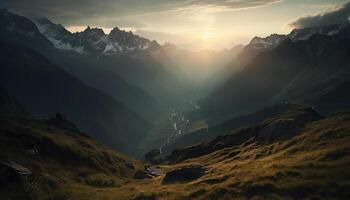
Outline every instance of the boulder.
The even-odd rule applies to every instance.
[[[176,169],[172,171],[167,172],[162,182],[164,184],[168,184],[186,182],[192,181],[196,179],[197,179],[205,174],[206,170],[207,169],[200,165],[190,165],[192,166],[187,166]]]
[[[145,170],[151,175],[155,177],[157,177],[163,175],[164,173],[160,168],[151,166],[145,166]]]
[[[153,178],[149,173],[144,171],[139,170],[135,173],[134,178],[137,179],[142,179]]]

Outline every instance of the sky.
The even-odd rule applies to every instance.
[[[350,5],[349,0],[0,0],[0,8],[6,8],[12,11],[28,17],[39,17],[44,16],[56,23],[60,23],[72,32],[84,30],[88,25],[92,27],[102,27],[107,34],[114,26],[126,30],[131,30],[137,34],[152,40],[156,40],[160,43],[169,42],[183,48],[198,50],[203,49],[216,49],[231,48],[236,45],[248,43],[253,36],[265,36],[275,33],[286,34],[294,28],[300,28],[340,22],[350,19]]]

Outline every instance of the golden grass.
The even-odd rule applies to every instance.
[[[213,200],[218,199],[222,200],[243,199],[350,199],[349,187],[350,189],[350,113],[341,113],[310,124],[301,131],[299,135],[291,139],[274,143],[269,145],[263,145],[255,143],[248,143],[216,151],[210,154],[173,165],[166,165],[160,166],[165,172],[188,165],[199,164],[204,166],[208,169],[205,175],[193,181],[179,184],[162,184],[163,176],[154,179],[138,180],[132,179],[130,173],[125,177],[112,173],[94,174],[91,169],[78,168],[76,169],[62,168],[54,161],[48,162],[42,170],[46,179],[51,178],[57,185],[52,191],[56,191],[56,196],[62,199],[81,200],[93,200],[97,199],[110,200],[154,200],[179,200],[184,199]],[[103,179],[103,180],[111,178],[120,181],[119,184],[102,187],[86,184],[87,179]],[[75,145],[73,141],[61,137],[59,142],[71,147]],[[76,174],[86,170],[88,175],[80,177]],[[94,150],[87,150],[88,154],[95,154]],[[140,169],[142,164],[132,161]],[[98,147],[109,153],[114,154],[103,147]],[[40,165],[45,160],[38,160],[36,164]],[[90,145],[97,146],[92,142],[88,141]],[[50,199],[46,195],[41,199]]]

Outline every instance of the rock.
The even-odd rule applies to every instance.
[[[12,161],[0,160],[0,185],[5,184],[11,182],[15,182],[21,176],[27,176],[32,174],[32,172],[28,169]]]
[[[192,181],[204,175],[206,170],[205,168],[200,165],[193,165],[191,166],[186,166],[166,173],[166,175],[163,180],[162,183],[163,184],[168,184],[182,182],[187,182]]]
[[[156,177],[160,176],[164,174],[164,172],[159,168],[151,166],[145,166],[145,170],[151,175]]]
[[[135,173],[134,178],[136,179],[140,179],[153,178],[150,174],[144,171],[139,170]]]

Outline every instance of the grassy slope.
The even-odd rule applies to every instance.
[[[256,143],[245,143],[239,146],[234,146],[216,151],[208,155],[188,160],[173,166],[162,166],[166,168],[173,169],[185,165],[201,164],[208,168],[206,175],[192,182],[179,184],[161,185],[161,177],[146,184],[133,186],[149,198],[164,199],[248,199],[254,197],[258,199],[349,199],[350,195],[348,189],[350,185],[350,113],[339,113],[325,119],[310,123],[294,138],[266,145],[260,145]]]
[[[40,186],[35,189],[30,186],[25,187],[26,194],[33,196],[40,194],[40,199],[84,199],[125,200],[129,199],[140,200],[164,199],[168,200],[191,199],[213,200],[218,199],[339,199],[349,199],[350,194],[347,190],[350,186],[350,113],[336,113],[329,117],[309,123],[296,134],[293,138],[268,144],[251,141],[221,149],[200,157],[190,159],[171,165],[160,166],[163,170],[170,171],[184,166],[198,164],[205,166],[207,170],[204,176],[189,182],[162,185],[163,176],[154,179],[136,180],[132,178],[137,169],[141,169],[142,164],[115,153],[88,138],[57,129],[48,132],[47,126],[41,122],[29,120],[0,121],[2,150],[0,155],[4,155],[36,172],[34,183]],[[20,138],[33,137],[41,141],[52,141],[55,145],[51,144],[48,153],[43,146],[38,156],[30,157],[24,154],[21,145],[13,146],[11,142],[21,144]],[[63,147],[75,156],[73,160],[66,156],[63,161],[55,151],[57,145]],[[126,166],[127,162],[133,163],[136,169],[131,169]],[[102,181],[109,183],[112,178],[115,184],[97,184]],[[22,141],[30,141],[26,138]],[[112,161],[108,161],[108,156]]]
[[[85,192],[94,189],[97,191],[103,188],[115,188],[119,187],[127,182],[134,181],[133,177],[136,171],[143,168],[141,163],[128,158],[109,149],[90,138],[83,133],[72,132],[57,128],[49,124],[48,121],[43,121],[23,119],[2,119],[0,122],[0,142],[1,146],[0,159],[4,159],[16,162],[32,171],[33,175],[22,179],[18,182],[9,185],[4,188],[0,188],[0,195],[6,199],[66,199],[77,192],[79,199],[84,199]],[[33,156],[27,152],[35,148],[38,149],[38,153]]]

